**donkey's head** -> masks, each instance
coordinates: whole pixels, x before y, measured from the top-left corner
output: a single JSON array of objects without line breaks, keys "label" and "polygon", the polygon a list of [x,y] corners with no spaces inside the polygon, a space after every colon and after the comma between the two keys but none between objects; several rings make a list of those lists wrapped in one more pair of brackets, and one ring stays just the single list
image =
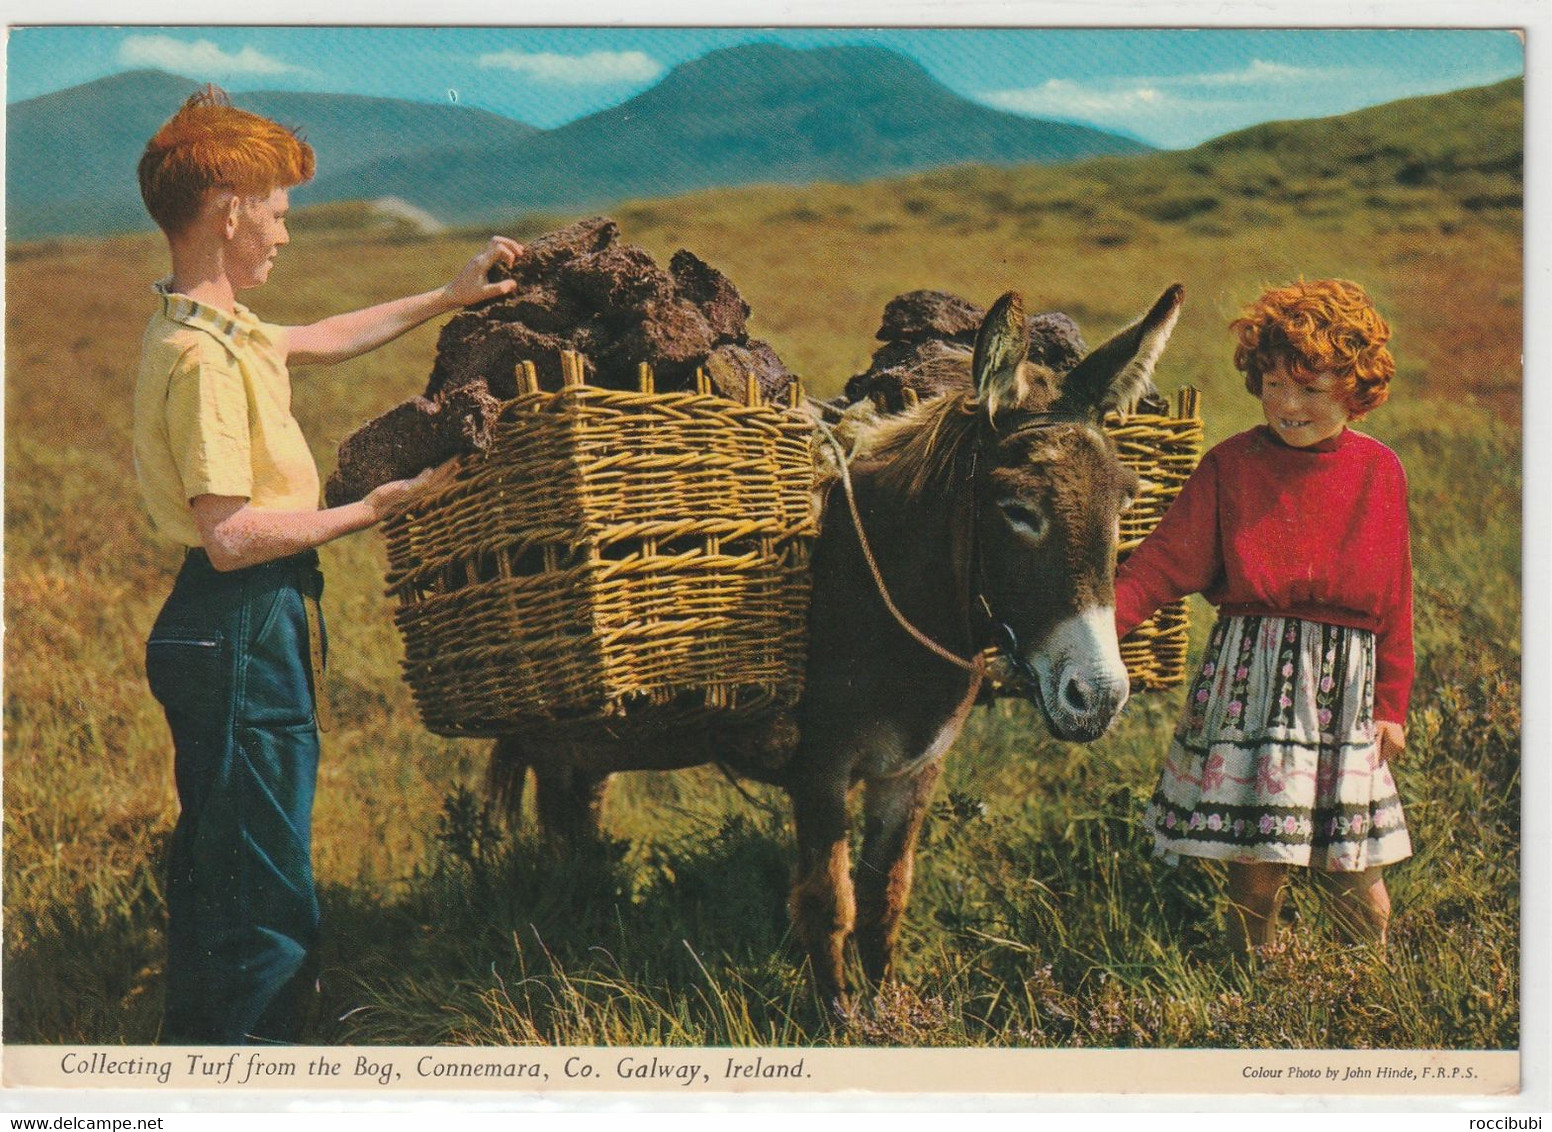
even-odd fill
[{"label": "donkey's head", "polygon": [[1020,295],[1010,291],[995,304],[979,330],[972,368],[977,391],[972,590],[979,589],[979,613],[990,618],[994,636],[1058,737],[1085,742],[1104,733],[1127,698],[1129,683],[1114,632],[1114,568],[1120,516],[1137,490],[1136,476],[1119,462],[1114,444],[1099,424],[1110,409],[1128,411],[1143,392],[1152,388],[1151,373],[1176,322],[1184,290],[1177,284],[1166,290],[1145,316],[1096,349],[1062,378],[1027,362],[1027,333]]}]

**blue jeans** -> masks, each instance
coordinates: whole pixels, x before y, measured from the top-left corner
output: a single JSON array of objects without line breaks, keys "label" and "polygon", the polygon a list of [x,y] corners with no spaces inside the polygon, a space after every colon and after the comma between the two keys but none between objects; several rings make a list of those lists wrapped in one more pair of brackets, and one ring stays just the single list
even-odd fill
[{"label": "blue jeans", "polygon": [[[307,604],[321,596],[322,578],[313,552],[232,572],[217,572],[200,549],[189,554],[147,642],[146,667],[152,692],[163,707],[172,732],[180,815],[172,837],[167,892],[169,919],[166,999],[161,1041],[168,1044],[227,1044],[296,1040],[303,1020],[320,920],[311,864],[311,823],[319,750]],[[322,656],[322,617],[315,617]]]}]

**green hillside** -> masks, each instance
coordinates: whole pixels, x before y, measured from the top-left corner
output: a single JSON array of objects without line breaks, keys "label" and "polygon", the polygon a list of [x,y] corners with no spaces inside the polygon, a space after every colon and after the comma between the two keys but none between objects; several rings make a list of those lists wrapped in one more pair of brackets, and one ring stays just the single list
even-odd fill
[{"label": "green hillside", "polygon": [[1184,224],[1199,231],[1223,233],[1279,223],[1292,214],[1342,228],[1352,215],[1378,227],[1457,224],[1468,215],[1518,226],[1523,192],[1523,79],[1485,87],[1401,101],[1333,118],[1266,124],[1218,138],[1192,150],[1086,162],[1058,175],[1039,169],[954,171],[925,176],[915,182],[924,194],[979,194],[990,208],[1038,221],[1080,223],[1105,231],[1118,242],[1134,238],[1136,223]]}]

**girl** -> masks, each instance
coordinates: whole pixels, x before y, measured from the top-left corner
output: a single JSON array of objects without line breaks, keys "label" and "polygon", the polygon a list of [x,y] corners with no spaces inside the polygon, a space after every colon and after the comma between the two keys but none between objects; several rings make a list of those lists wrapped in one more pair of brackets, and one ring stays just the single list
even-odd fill
[{"label": "girl", "polygon": [[1393,451],[1347,426],[1386,401],[1394,367],[1387,326],[1361,287],[1337,279],[1268,290],[1230,325],[1239,338],[1233,362],[1262,406],[1267,423],[1228,439],[1208,452],[1158,527],[1117,571],[1117,628],[1123,636],[1166,602],[1199,592],[1220,611],[1148,813],[1157,852],[1174,863],[1180,854],[1225,860],[1228,864],[1231,936],[1239,949],[1273,942],[1290,866],[1310,867],[1336,892],[1339,921],[1352,937],[1384,943],[1390,910],[1382,867],[1411,855],[1410,843],[1389,763],[1401,753],[1413,670],[1411,572],[1405,475]]}]

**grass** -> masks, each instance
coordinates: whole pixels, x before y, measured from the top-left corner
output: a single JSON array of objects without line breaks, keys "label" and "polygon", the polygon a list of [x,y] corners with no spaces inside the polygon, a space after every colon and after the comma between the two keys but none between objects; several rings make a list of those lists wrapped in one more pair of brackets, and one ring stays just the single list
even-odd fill
[{"label": "grass", "polygon": [[[660,261],[684,245],[731,274],[754,308],[753,327],[822,395],[866,367],[883,303],[911,288],[951,289],[988,304],[1002,289],[1023,288],[1032,310],[1065,309],[1096,343],[1178,279],[1188,302],[1160,372],[1161,385],[1203,388],[1210,442],[1255,423],[1257,408],[1228,365],[1227,320],[1265,284],[1332,273],[1364,281],[1393,322],[1400,371],[1394,399],[1364,426],[1398,450],[1411,475],[1420,670],[1400,784],[1419,853],[1390,872],[1399,917],[1386,955],[1340,946],[1312,890],[1294,891],[1297,923],[1252,974],[1225,953],[1218,868],[1151,862],[1138,818],[1156,776],[1179,696],[1139,696],[1110,736],[1085,748],[1055,742],[1024,706],[979,710],[955,751],[924,837],[897,985],[833,1024],[812,1003],[783,907],[793,839],[781,796],[754,786],[743,795],[710,769],[620,780],[607,813],[609,841],[581,859],[558,860],[527,831],[501,828],[478,797],[483,745],[426,734],[400,680],[380,540],[365,535],[325,547],[336,729],[326,736],[314,827],[326,931],[322,998],[308,1040],[327,1043],[533,1043],[1514,1048],[1518,1041],[1521,246],[1515,175],[1485,159],[1470,169],[1472,208],[1457,181],[1377,182],[1371,168],[1272,181],[1278,167],[1240,147],[1220,188],[1200,152],[1062,169],[957,170],[872,185],[747,189],[628,204],[612,213]],[[144,685],[141,644],[177,565],[177,552],[154,541],[139,508],[128,450],[133,359],[165,254],[151,237],[8,247],[6,335],[4,1028],[9,1042],[149,1042],[156,1036],[163,923],[160,860],[176,812],[165,726]],[[299,235],[255,304],[273,321],[298,321],[439,284],[483,241],[484,233],[363,235],[352,219],[320,216]],[[326,475],[338,442],[358,424],[423,388],[434,351],[434,325],[340,368],[297,373],[295,408]],[[525,220],[518,233],[542,230],[560,218]]]}]

